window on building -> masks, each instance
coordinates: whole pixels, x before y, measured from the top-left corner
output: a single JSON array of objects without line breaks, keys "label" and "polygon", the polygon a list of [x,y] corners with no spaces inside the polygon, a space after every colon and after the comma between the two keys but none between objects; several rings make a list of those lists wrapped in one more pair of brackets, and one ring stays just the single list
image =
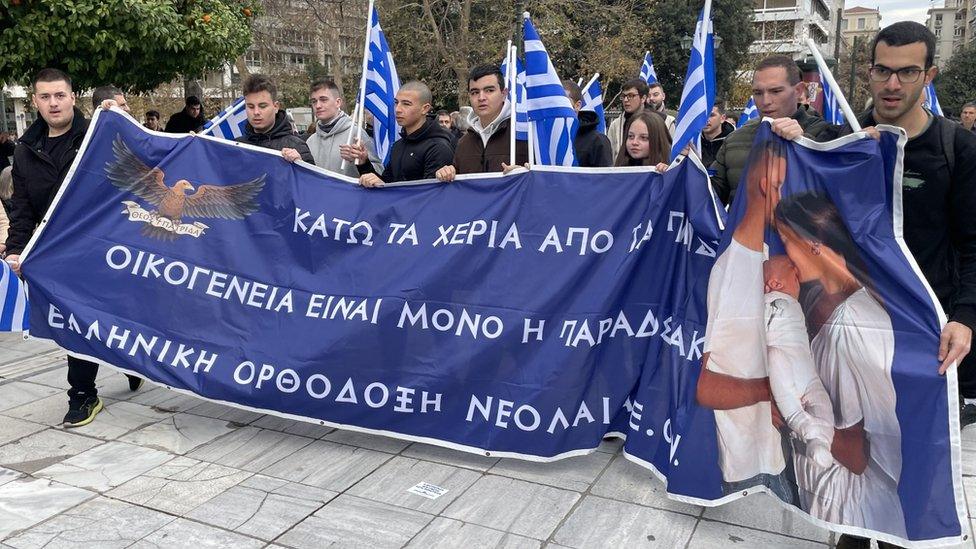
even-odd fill
[{"label": "window on building", "polygon": [[798,5],[796,0],[766,0],[766,9],[775,9],[794,8]]},{"label": "window on building", "polygon": [[858,18],[857,21],[857,29],[862,31],[865,27],[865,19],[863,18]]},{"label": "window on building", "polygon": [[842,31],[844,31],[848,30],[848,20],[846,19],[842,19],[841,23],[841,27]]}]

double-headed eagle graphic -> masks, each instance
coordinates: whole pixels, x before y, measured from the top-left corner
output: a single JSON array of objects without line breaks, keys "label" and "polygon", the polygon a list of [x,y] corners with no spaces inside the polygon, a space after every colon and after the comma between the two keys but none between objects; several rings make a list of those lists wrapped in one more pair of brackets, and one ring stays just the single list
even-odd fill
[{"label": "double-headed eagle graphic", "polygon": [[164,183],[164,172],[157,167],[150,168],[134,154],[119,135],[112,144],[116,160],[106,163],[106,173],[109,180],[119,189],[130,192],[157,209],[147,213],[153,219],[165,218],[171,223],[148,221],[142,230],[143,235],[170,240],[178,236],[177,230],[183,223],[183,217],[232,219],[239,221],[259,209],[255,198],[264,186],[266,174],[243,183],[224,186],[205,184],[195,188],[187,179],[179,179],[171,188]]}]

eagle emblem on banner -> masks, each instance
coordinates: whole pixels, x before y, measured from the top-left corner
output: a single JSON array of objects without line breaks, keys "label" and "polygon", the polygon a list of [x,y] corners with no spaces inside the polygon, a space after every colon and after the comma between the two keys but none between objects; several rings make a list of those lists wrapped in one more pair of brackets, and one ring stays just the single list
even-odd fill
[{"label": "eagle emblem on banner", "polygon": [[226,186],[206,184],[195,186],[187,179],[180,179],[170,186],[165,183],[165,173],[157,167],[150,168],[136,156],[119,135],[113,143],[114,160],[106,164],[106,174],[111,183],[121,190],[131,193],[149,205],[149,210],[135,201],[122,201],[125,208],[121,213],[128,215],[130,221],[145,223],[141,231],[144,236],[165,240],[172,240],[182,235],[200,237],[209,226],[199,221],[185,222],[183,218],[216,218],[236,220],[243,219],[258,209],[255,198],[265,184],[266,174],[246,182]]}]

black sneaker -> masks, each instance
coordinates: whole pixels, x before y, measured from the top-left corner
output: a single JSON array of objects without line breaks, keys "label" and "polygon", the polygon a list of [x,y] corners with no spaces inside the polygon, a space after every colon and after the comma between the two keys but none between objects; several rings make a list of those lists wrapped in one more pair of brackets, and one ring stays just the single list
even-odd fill
[{"label": "black sneaker", "polygon": [[92,422],[94,418],[103,408],[103,404],[100,398],[96,397],[91,397],[80,403],[69,402],[69,410],[63,420],[63,426],[67,428],[84,426]]},{"label": "black sneaker", "polygon": [[976,423],[976,404],[968,403],[968,404],[963,401],[960,406],[960,428],[964,428],[969,425]]},{"label": "black sneaker", "polygon": [[846,534],[842,534],[837,540],[836,549],[870,549],[871,545],[870,539]]},{"label": "black sneaker", "polygon": [[130,391],[138,391],[143,385],[145,381],[143,378],[126,374],[128,381]]}]

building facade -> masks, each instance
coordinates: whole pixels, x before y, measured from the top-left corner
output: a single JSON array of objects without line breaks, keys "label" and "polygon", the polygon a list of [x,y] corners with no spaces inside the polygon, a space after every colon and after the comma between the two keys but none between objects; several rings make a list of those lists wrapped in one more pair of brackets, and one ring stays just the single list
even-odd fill
[{"label": "building facade", "polygon": [[844,10],[841,23],[841,35],[846,45],[850,46],[855,38],[871,40],[881,28],[881,15],[879,9],[856,6]]},{"label": "building facade", "polygon": [[750,52],[757,55],[782,54],[797,58],[802,58],[808,55],[807,39],[812,38],[817,44],[824,55],[833,55],[833,38],[836,26],[837,8],[843,6],[843,0],[754,0],[753,22],[757,39],[750,47]]},{"label": "building facade", "polygon": [[944,0],[943,7],[933,7],[929,9],[926,25],[936,36],[935,64],[943,67],[956,51],[973,39],[974,33],[969,29],[973,26],[970,22],[976,15],[971,8],[976,8],[976,2],[969,0]]}]

